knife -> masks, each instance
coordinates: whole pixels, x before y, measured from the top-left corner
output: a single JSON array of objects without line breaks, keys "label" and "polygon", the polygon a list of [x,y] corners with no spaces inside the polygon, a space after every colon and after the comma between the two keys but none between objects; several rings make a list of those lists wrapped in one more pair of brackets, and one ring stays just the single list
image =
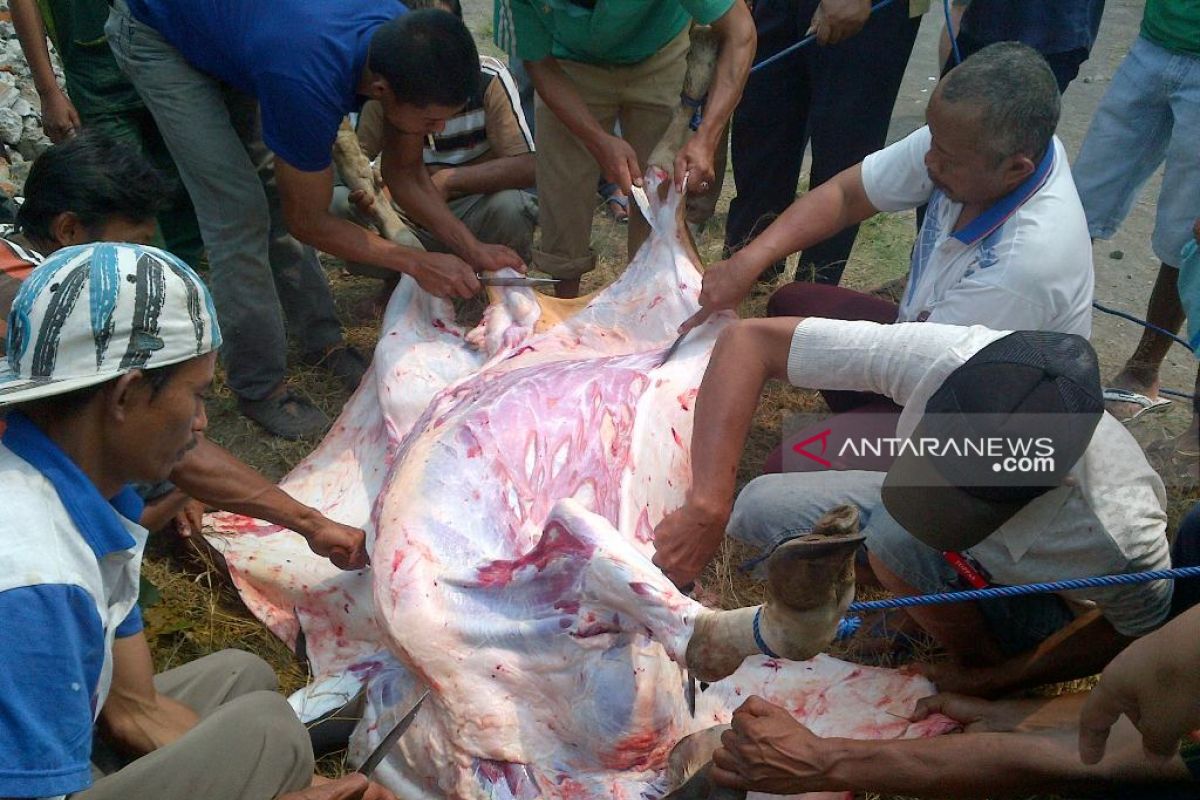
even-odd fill
[{"label": "knife", "polygon": [[640,212],[648,224],[652,223],[653,218],[648,198],[644,188],[636,185],[631,185],[631,193]]},{"label": "knife", "polygon": [[369,778],[377,767],[392,749],[414,720],[421,706],[430,693],[430,689],[425,691],[411,708],[387,734],[367,759],[356,771]]},{"label": "knife", "polygon": [[690,329],[680,334],[679,334],[667,350],[658,365],[661,366],[667,362],[677,350],[692,329]]},{"label": "knife", "polygon": [[551,285],[558,283],[560,279],[533,277],[504,277],[477,275],[477,278],[482,285],[487,286],[510,287],[529,287]]}]

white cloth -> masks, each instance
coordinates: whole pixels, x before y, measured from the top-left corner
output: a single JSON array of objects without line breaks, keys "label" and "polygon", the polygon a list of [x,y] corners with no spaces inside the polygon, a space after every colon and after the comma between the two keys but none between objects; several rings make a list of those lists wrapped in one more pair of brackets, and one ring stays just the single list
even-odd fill
[{"label": "white cloth", "polygon": [[[1169,544],[1166,533],[1165,488],[1136,441],[1117,420],[1105,412],[1081,460],[1072,468],[1064,485],[1037,498],[969,552],[999,584],[1016,584],[1170,568]],[[884,325],[868,322],[810,318],[801,322],[794,331],[788,362],[788,378],[793,384],[811,389],[868,391],[884,394],[904,407],[896,432],[900,438],[911,435],[928,399],[951,373],[984,347],[1008,333],[979,327],[962,327],[930,323]],[[1169,611],[1172,589],[1170,580],[1133,585],[1070,592],[1070,599],[1094,602],[1119,633],[1139,637],[1160,625]]]},{"label": "white cloth", "polygon": [[928,202],[926,217],[914,247],[909,285],[900,306],[898,322],[927,321],[958,325],[977,324],[999,330],[1052,330],[1090,337],[1094,280],[1091,245],[1086,221],[1062,143],[1057,139],[1033,175],[960,231],[954,230],[963,206],[952,201],[933,185],[923,160],[931,145],[930,129],[923,127],[897,143],[868,156],[862,163],[862,182],[871,205],[882,211],[905,210]]}]

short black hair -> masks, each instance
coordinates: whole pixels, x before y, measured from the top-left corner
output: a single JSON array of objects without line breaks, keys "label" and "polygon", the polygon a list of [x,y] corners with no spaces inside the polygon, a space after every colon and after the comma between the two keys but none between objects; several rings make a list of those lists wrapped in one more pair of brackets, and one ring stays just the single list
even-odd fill
[{"label": "short black hair", "polygon": [[52,240],[51,226],[60,213],[73,212],[89,232],[98,231],[107,221],[117,218],[140,222],[154,219],[170,201],[176,187],[173,182],[156,169],[136,148],[95,132],[86,132],[49,148],[34,161],[25,184],[25,200],[17,214],[17,229],[42,240]]},{"label": "short black hair", "polygon": [[[10,408],[0,410],[0,414],[15,411],[19,411],[28,415],[53,419],[68,418],[79,414],[89,402],[106,387],[118,380],[121,375],[109,380],[61,394],[55,395],[15,404]],[[187,361],[141,370],[150,390],[150,396],[152,400],[164,389]]]},{"label": "short black hair", "polygon": [[459,0],[404,0],[410,10],[416,10],[430,8],[443,10],[453,14],[459,19],[463,20],[463,11]]},{"label": "short black hair", "polygon": [[434,105],[453,107],[464,105],[476,90],[479,80],[479,62],[477,49],[470,33],[462,21],[446,11],[429,8],[410,12],[381,25],[371,37],[368,58],[369,69],[386,80],[399,102],[422,107]]},{"label": "short black hair", "polygon": [[1056,78],[1044,57],[1030,46],[1016,42],[1001,42],[982,48],[949,72],[939,85],[940,98],[946,102],[970,104],[981,110],[983,144],[992,150],[998,162],[1012,155],[1024,155],[1036,161],[1042,158],[1050,144],[1059,120],[1061,99]]}]

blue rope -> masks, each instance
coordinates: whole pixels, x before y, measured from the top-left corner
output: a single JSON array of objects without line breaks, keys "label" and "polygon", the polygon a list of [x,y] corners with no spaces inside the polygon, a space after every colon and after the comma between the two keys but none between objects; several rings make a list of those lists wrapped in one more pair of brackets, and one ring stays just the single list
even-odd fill
[{"label": "blue rope", "polygon": [[1170,569],[1109,575],[1059,581],[995,587],[980,589],[892,598],[851,603],[848,612],[891,609],[961,602],[1099,587],[1134,584],[1162,580],[1200,577],[1200,565]]},{"label": "blue rope", "polygon": [[1169,338],[1185,347],[1189,352],[1193,352],[1193,348],[1187,340],[1168,330],[1130,314],[1116,309],[1105,306],[1098,302],[1093,302],[1093,307],[1105,313],[1136,323],[1165,337]]},{"label": "blue rope", "polygon": [[756,612],[753,621],[753,634],[757,645],[761,653],[771,658],[778,659],[781,657],[772,651],[763,638],[760,627],[762,610],[766,606],[760,606]]},{"label": "blue rope", "polygon": [[[807,36],[794,44],[763,60],[753,65],[750,69],[750,75],[765,67],[780,60],[809,45],[816,40],[816,33]],[[880,0],[880,2],[873,4],[870,10],[871,15],[896,1],[894,0]]]},{"label": "blue rope", "polygon": [[953,25],[950,4],[950,0],[944,0],[943,3],[946,28],[948,37],[952,45],[954,60],[955,65],[962,64],[962,59],[957,40],[957,36],[954,30]]}]

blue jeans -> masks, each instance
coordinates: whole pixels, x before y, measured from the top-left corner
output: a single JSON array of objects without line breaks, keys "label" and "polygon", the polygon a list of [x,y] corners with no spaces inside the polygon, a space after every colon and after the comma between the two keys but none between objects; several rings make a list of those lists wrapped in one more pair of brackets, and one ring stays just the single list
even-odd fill
[{"label": "blue jeans", "polygon": [[1178,268],[1181,247],[1191,238],[1192,224],[1200,213],[1200,97],[1200,57],[1168,51],[1139,36],[1118,69],[1093,118],[1072,170],[1093,239],[1109,239],[1127,216],[1143,184],[1165,160],[1165,170],[1158,200],[1152,246],[1156,256],[1165,264]]},{"label": "blue jeans", "polygon": [[193,68],[158,32],[130,16],[124,0],[115,1],[105,30],[115,58],[150,110],[192,200],[210,261],[208,280],[225,341],[221,351],[230,387],[241,399],[257,400],[266,397],[285,378],[287,347],[285,319],[303,355],[318,355],[343,340],[330,289],[314,250],[301,244],[288,234],[274,180],[274,157],[262,141],[257,100]]},{"label": "blue jeans", "polygon": [[[842,503],[858,506],[867,549],[903,581],[922,594],[962,590],[967,588],[939,552],[914,538],[894,520],[881,503],[880,490],[886,473],[861,471],[826,471],[764,475],[750,482],[737,497],[727,530],[728,535],[767,554],[787,539],[806,534],[827,510]],[[983,601],[978,603],[989,629],[1006,654],[1026,652],[1073,620],[1075,615],[1057,595],[1045,594]]]}]

